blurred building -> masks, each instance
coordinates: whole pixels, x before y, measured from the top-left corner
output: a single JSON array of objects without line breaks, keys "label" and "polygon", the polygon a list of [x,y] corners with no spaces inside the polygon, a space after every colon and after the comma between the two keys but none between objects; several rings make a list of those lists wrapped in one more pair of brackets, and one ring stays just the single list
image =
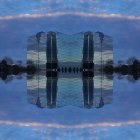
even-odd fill
[{"label": "blurred building", "polygon": [[76,34],[72,35],[68,35],[57,32],[49,32],[47,33],[41,32],[33,36],[29,37],[28,41],[27,62],[28,65],[34,65],[38,70],[36,74],[32,78],[28,78],[28,100],[31,104],[35,104],[41,108],[50,107],[48,108],[57,107],[61,107],[70,105],[74,106],[91,108],[92,107],[100,108],[107,104],[111,103],[113,91],[112,90],[113,83],[112,79],[109,79],[104,75],[103,70],[104,66],[108,64],[113,64],[113,58],[112,41],[111,37],[107,36],[102,33],[98,32],[95,33],[91,32],[83,32]]}]

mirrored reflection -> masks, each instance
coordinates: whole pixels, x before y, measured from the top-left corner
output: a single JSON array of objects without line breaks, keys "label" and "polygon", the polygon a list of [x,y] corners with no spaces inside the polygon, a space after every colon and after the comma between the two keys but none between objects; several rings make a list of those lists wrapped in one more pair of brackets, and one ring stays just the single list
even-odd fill
[{"label": "mirrored reflection", "polygon": [[93,107],[100,108],[107,104],[111,103],[113,94],[113,88],[112,90],[113,82],[113,78],[109,79],[106,76],[102,77],[98,75],[93,78],[94,77],[87,77],[79,78],[81,77],[73,78],[63,77],[58,79],[58,77],[47,77],[41,73],[40,71],[38,75],[34,75],[31,79],[28,75],[28,90],[27,94],[29,103],[34,104],[41,108],[45,108],[62,107],[71,105],[73,106],[90,108]]},{"label": "mirrored reflection", "polygon": [[6,58],[0,61],[0,78],[6,83],[12,80],[14,75],[20,78],[22,73],[27,73],[28,80],[27,83],[28,91],[27,95],[29,103],[34,104],[41,108],[49,108],[69,106],[70,105],[78,107],[94,108],[100,108],[107,104],[111,103],[112,99],[113,89],[113,73],[117,73],[116,76],[120,79],[126,79],[133,83],[140,78],[140,61],[134,57],[127,59],[130,60],[126,64],[118,62],[118,66],[113,66],[113,61],[112,38],[100,32],[92,33],[94,32],[82,32],[77,34],[71,35],[66,35],[62,33],[56,32],[50,32],[46,33],[40,32],[35,35],[28,38],[28,42],[27,61],[27,67],[20,65],[11,63],[13,60]]},{"label": "mirrored reflection", "polygon": [[112,89],[113,83],[113,78],[108,79],[104,74],[103,70],[106,65],[113,65],[113,58],[112,41],[111,37],[107,36],[100,32],[92,33],[94,32],[82,32],[77,34],[71,35],[67,35],[62,33],[56,32],[50,32],[45,33],[41,32],[37,33],[35,36],[31,36],[28,41],[27,62],[28,66],[32,65],[37,69],[36,73],[31,78],[28,74],[28,80],[27,84],[28,90],[28,102],[32,104],[36,104],[39,108],[45,108],[62,107],[71,105],[73,106],[90,108],[93,107],[100,108],[107,104],[111,103],[113,91]]}]

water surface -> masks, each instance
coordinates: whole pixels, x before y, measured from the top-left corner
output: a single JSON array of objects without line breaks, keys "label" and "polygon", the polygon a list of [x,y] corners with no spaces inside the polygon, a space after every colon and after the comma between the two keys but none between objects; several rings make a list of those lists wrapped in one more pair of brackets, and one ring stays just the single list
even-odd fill
[{"label": "water surface", "polygon": [[[51,109],[43,108],[38,108],[35,104],[29,104],[27,90],[27,76],[21,77],[15,77],[9,82],[0,80],[0,139],[30,139],[54,139],[58,138],[63,139],[83,139],[88,137],[88,139],[121,139],[140,140],[139,130],[140,132],[140,113],[139,109],[140,105],[139,98],[140,100],[140,80],[135,81],[130,77],[115,76],[113,79],[113,91],[111,103],[105,105],[101,108],[93,108],[89,109],[76,106],[65,106]],[[56,31],[70,34],[87,31],[101,31],[106,34],[111,36],[113,38],[114,56],[114,61],[116,65],[119,59],[125,61],[130,57],[134,56],[140,58],[139,52],[140,50],[139,46],[140,42],[139,38],[140,34],[140,10],[139,0],[120,0],[114,0],[106,2],[102,0],[90,1],[86,2],[81,0],[75,1],[70,0],[66,2],[62,0],[58,0],[56,3],[51,1],[35,1],[29,0],[29,2],[13,0],[1,0],[0,9],[1,9],[0,14],[0,58],[8,56],[14,60],[15,62],[20,59],[25,65],[26,63],[27,41],[28,37],[40,31]],[[74,89],[81,91],[81,88],[75,86],[73,82]],[[63,90],[65,87],[65,83],[60,85]],[[53,16],[50,16],[49,13],[53,13]],[[58,103],[62,103],[60,98]],[[41,17],[37,15],[41,13]],[[84,98],[80,98],[80,104],[82,99]],[[24,15],[29,14],[30,16]]]}]

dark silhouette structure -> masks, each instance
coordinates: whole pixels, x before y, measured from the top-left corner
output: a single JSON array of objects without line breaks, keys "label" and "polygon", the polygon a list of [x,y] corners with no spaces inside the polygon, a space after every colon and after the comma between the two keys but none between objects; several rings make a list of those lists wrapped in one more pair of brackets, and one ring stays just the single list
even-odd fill
[{"label": "dark silhouette structure", "polygon": [[[28,42],[27,61],[27,65],[26,67],[19,65],[9,64],[4,58],[0,63],[0,76],[2,80],[6,79],[8,75],[17,75],[21,73],[27,73],[28,77],[28,101],[31,103],[36,105],[41,108],[53,108],[58,106],[60,107],[66,105],[75,105],[80,107],[83,106],[87,108],[91,108],[93,107],[100,108],[112,101],[112,87],[113,85],[112,78],[108,79],[105,75],[111,75],[115,72],[124,75],[132,75],[135,80],[138,80],[140,76],[140,63],[136,58],[131,64],[127,64],[119,65],[114,67],[113,62],[113,56],[112,41],[111,37],[107,36],[100,32],[93,33],[89,31],[73,35],[67,35],[57,32],[53,32],[51,31],[46,33],[44,32],[40,32],[33,36],[29,37]],[[82,96],[71,87],[68,87],[76,82],[79,84],[76,88],[81,85]],[[63,84],[67,87],[67,91],[64,92],[64,88],[61,84],[62,80],[64,82]],[[66,94],[70,90],[75,94],[73,95],[72,93]],[[62,90],[57,86],[61,85]],[[70,83],[72,78],[74,80]],[[82,81],[80,84],[80,80]]]}]

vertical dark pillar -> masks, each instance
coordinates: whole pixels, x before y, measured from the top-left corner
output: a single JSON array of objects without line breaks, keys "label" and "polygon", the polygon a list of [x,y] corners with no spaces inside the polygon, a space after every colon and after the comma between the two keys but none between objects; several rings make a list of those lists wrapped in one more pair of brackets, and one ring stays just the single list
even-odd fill
[{"label": "vertical dark pillar", "polygon": [[55,78],[49,77],[51,78],[47,78],[46,88],[47,96],[47,106],[50,108],[56,107],[57,92],[57,78]]},{"label": "vertical dark pillar", "polygon": [[56,107],[57,90],[57,70],[58,66],[57,53],[56,33],[54,32],[48,32],[47,34],[46,51],[46,71],[47,81],[46,85],[47,99],[47,106],[50,108]]},{"label": "vertical dark pillar", "polygon": [[58,62],[57,57],[57,48],[56,37],[56,33],[54,32],[48,32],[47,35],[46,50],[46,62],[47,60],[46,65],[47,69],[51,69],[49,70],[53,69],[57,69],[57,60]]},{"label": "vertical dark pillar", "polygon": [[54,32],[48,32],[47,35],[46,50],[46,62],[47,60],[46,64],[47,76],[54,76],[52,75],[56,76],[57,75],[57,71],[56,71],[58,67],[57,51],[57,49],[56,33]]},{"label": "vertical dark pillar", "polygon": [[85,107],[89,108],[93,106],[93,102],[94,90],[94,85],[93,78],[92,78],[86,77],[88,78],[83,78],[83,90],[84,104]]},{"label": "vertical dark pillar", "polygon": [[91,32],[85,32],[84,35],[83,51],[83,58],[82,62],[83,76],[92,76],[93,78],[94,74],[94,65],[93,61],[94,57],[94,48],[93,33]]},{"label": "vertical dark pillar", "polygon": [[86,32],[84,33],[84,37],[83,52],[83,62],[93,62],[94,52],[93,54],[94,48],[93,33],[91,32]]}]

